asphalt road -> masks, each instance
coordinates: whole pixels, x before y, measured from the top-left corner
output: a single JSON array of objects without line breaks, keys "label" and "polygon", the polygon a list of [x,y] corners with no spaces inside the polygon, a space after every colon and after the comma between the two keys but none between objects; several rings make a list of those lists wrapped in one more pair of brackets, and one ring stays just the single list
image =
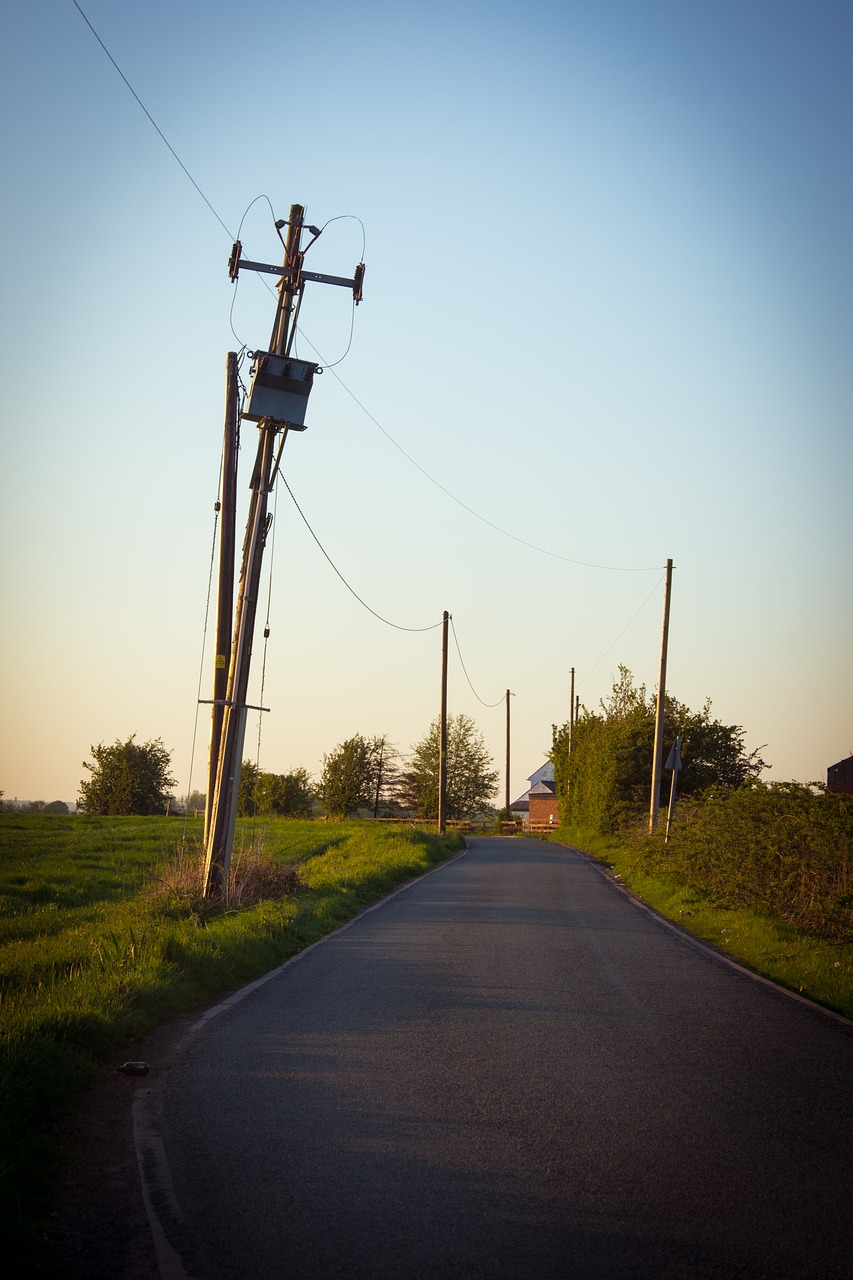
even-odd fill
[{"label": "asphalt road", "polygon": [[397,895],[272,980],[200,1034],[168,1082],[162,1117],[165,1146],[186,1225],[178,1242],[187,1272],[196,1278],[497,1278],[830,1277],[852,1275],[853,1032],[698,952],[628,900],[577,853],[540,841],[472,839],[470,853]]}]

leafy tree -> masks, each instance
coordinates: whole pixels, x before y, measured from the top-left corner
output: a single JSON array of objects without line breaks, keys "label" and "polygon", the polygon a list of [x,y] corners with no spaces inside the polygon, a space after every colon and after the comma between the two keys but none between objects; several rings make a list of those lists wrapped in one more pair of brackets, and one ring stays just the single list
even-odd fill
[{"label": "leafy tree", "polygon": [[258,777],[258,769],[255,763],[250,760],[244,760],[241,767],[237,813],[239,817],[248,817],[255,816],[257,809],[255,793]]},{"label": "leafy tree", "polygon": [[370,754],[370,786],[372,798],[372,810],[374,818],[378,817],[380,807],[397,808],[397,792],[401,777],[399,766],[400,753],[386,735],[380,735],[369,740]]},{"label": "leafy tree", "polygon": [[[461,714],[447,718],[447,818],[462,818],[492,807],[490,802],[498,786],[499,771],[492,767],[494,762],[485,745],[482,735],[470,717]],[[437,718],[431,725],[426,735],[413,749],[400,793],[418,813],[434,819],[438,814],[440,749],[440,723]]]},{"label": "leafy tree", "polygon": [[345,816],[353,814],[360,808],[372,807],[375,802],[375,787],[376,767],[374,742],[357,733],[340,744],[330,753],[324,756],[323,769],[317,793],[329,813],[336,816]]},{"label": "leafy tree", "polygon": [[[563,822],[611,833],[638,820],[648,810],[651,783],[656,701],[643,686],[636,686],[630,671],[622,665],[609,697],[601,701],[598,714],[584,708],[574,727],[572,750],[569,754],[568,725],[554,726],[552,753]],[[712,719],[710,700],[696,713],[670,695],[666,695],[664,713],[664,759],[677,736],[682,735],[682,769],[679,779],[679,795],[696,795],[713,786],[737,788],[756,778],[766,766],[758,751],[746,754],[743,728]],[[665,770],[661,782],[662,792],[668,793],[669,778]]]},{"label": "leafy tree", "polygon": [[303,768],[298,768],[287,774],[279,775],[268,772],[258,772],[254,792],[254,797],[258,814],[265,816],[308,817],[312,811],[313,799],[310,774]]},{"label": "leafy tree", "polygon": [[64,801],[58,800],[48,803],[40,799],[26,802],[20,806],[19,811],[24,814],[63,814],[67,815],[69,812],[68,806]]},{"label": "leafy tree", "polygon": [[88,814],[111,815],[143,815],[164,813],[169,790],[177,781],[170,775],[171,755],[159,738],[144,744],[137,744],[132,734],[126,742],[117,741],[111,745],[99,744],[90,748],[94,763],[82,762],[92,777],[80,781],[78,803]]},{"label": "leafy tree", "polygon": [[206,794],[196,788],[187,795],[178,797],[176,804],[178,810],[184,813],[193,814],[196,810],[203,811],[206,805]]}]

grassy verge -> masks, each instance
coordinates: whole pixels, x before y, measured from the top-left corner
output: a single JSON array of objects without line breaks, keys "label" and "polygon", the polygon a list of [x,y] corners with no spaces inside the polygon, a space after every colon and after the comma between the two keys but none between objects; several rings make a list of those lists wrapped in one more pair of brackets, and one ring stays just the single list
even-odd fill
[{"label": "grassy verge", "polygon": [[641,866],[637,849],[617,839],[578,828],[561,828],[552,838],[579,848],[614,870],[637,896],[668,918],[760,974],[853,1020],[853,947],[828,940],[748,908],[733,908],[709,893],[700,892],[671,877],[652,874]]},{"label": "grassy verge", "polygon": [[182,820],[161,818],[44,817],[3,815],[0,822],[0,1223],[9,1247],[25,1248],[50,1206],[62,1160],[61,1122],[97,1077],[98,1064],[121,1059],[121,1050],[167,1019],[200,1006],[271,969],[337,927],[395,887],[438,864],[464,845],[461,837],[353,823],[303,823],[284,820],[239,824],[235,847],[263,844],[263,865],[281,864],[291,891],[284,897],[254,896],[222,912],[205,906],[187,875],[187,865],[198,861],[201,820],[190,822],[184,846]]}]

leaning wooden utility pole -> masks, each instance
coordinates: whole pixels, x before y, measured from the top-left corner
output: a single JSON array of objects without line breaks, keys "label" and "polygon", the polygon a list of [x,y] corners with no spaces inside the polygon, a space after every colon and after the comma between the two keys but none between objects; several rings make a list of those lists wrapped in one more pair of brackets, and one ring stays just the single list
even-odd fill
[{"label": "leaning wooden utility pole", "polygon": [[673,561],[669,558],[666,563],[666,578],[659,674],[657,696],[649,826],[650,835],[655,830],[660,804],[660,792],[663,764],[663,745],[667,655]]},{"label": "leaning wooden utility pole", "polygon": [[440,835],[446,832],[447,785],[447,682],[448,660],[448,629],[449,613],[445,610],[443,614],[440,716],[439,735],[439,784],[438,807],[438,827]]},{"label": "leaning wooden utility pole", "polygon": [[[230,657],[224,698],[214,697],[214,713],[219,702],[223,703],[218,745],[211,744],[211,758],[216,757],[215,782],[209,788],[206,810],[205,897],[227,898],[230,861],[237,811],[247,713],[251,708],[247,701],[252,650],[264,547],[272,518],[267,508],[289,430],[304,431],[307,402],[318,365],[290,356],[306,280],[350,287],[356,305],[361,301],[364,263],[358,264],[352,278],[333,277],[304,271],[301,241],[304,223],[304,208],[293,204],[288,222],[276,222],[276,229],[288,225],[283,267],[244,260],[240,241],[233,245],[228,275],[235,282],[241,268],[278,276],[278,300],[269,351],[255,351],[250,389],[242,418],[258,423],[258,447],[250,485],[251,495],[244,542]],[[308,248],[321,233],[317,227],[307,227],[312,236]],[[223,653],[217,644],[217,665]],[[220,598],[220,614],[225,606]]]},{"label": "leaning wooden utility pole", "polygon": [[220,535],[216,635],[211,723],[206,796],[204,841],[207,846],[212,798],[216,787],[232,638],[232,621],[236,528],[237,435],[238,412],[237,354],[229,351],[226,364],[225,417],[222,460],[221,500],[217,504],[220,514]]}]

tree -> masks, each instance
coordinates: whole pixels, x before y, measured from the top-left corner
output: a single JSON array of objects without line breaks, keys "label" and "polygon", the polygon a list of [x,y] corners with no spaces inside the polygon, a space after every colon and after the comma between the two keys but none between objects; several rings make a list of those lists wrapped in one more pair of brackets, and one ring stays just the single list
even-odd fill
[{"label": "tree", "polygon": [[206,806],[206,794],[194,788],[188,795],[179,796],[176,801],[176,810],[183,813],[191,816],[197,811],[203,811]]},{"label": "tree", "polygon": [[46,814],[65,815],[69,815],[69,809],[66,802],[59,800],[55,800],[45,804],[42,811]]},{"label": "tree", "polygon": [[313,804],[310,775],[306,769],[298,768],[287,774],[279,775],[269,772],[258,772],[254,791],[254,798],[258,814],[263,816],[304,817],[310,816]]},{"label": "tree", "polygon": [[255,792],[258,776],[258,768],[250,759],[242,761],[239,786],[237,816],[242,817],[252,817],[257,813],[257,807]]},{"label": "tree", "polygon": [[[450,818],[463,818],[492,807],[490,803],[498,786],[499,773],[474,722],[466,715],[449,716],[447,727],[447,764],[446,815]],[[400,793],[418,813],[426,817],[436,818],[438,814],[440,747],[440,721],[436,719],[423,739],[413,749]]]},{"label": "tree", "polygon": [[[552,753],[562,822],[610,833],[634,823],[648,811],[651,785],[656,699],[642,686],[635,686],[631,671],[622,665],[609,697],[601,701],[599,714],[584,709],[575,724],[569,754],[568,725],[554,726]],[[678,785],[681,796],[696,795],[715,785],[735,789],[757,778],[766,766],[758,751],[745,752],[743,728],[736,725],[725,725],[711,716],[711,701],[707,700],[701,712],[694,712],[667,693],[664,714],[664,760],[677,736],[682,736],[682,768]],[[670,779],[665,770],[661,781],[662,803],[666,802]]]},{"label": "tree", "polygon": [[164,813],[168,794],[177,781],[170,775],[171,755],[159,738],[144,744],[137,744],[132,734],[126,742],[117,741],[110,746],[99,744],[90,748],[94,763],[82,762],[92,777],[81,780],[78,803],[86,813],[104,815],[144,815]]},{"label": "tree", "polygon": [[329,754],[324,755],[323,769],[317,793],[329,813],[335,816],[346,816],[355,813],[359,808],[372,807],[374,803],[375,765],[375,751],[373,742],[357,734],[340,744]]},{"label": "tree", "polygon": [[400,781],[399,759],[401,754],[385,734],[369,739],[370,757],[370,785],[373,817],[378,818],[380,807],[396,808],[397,804],[397,792]]}]

